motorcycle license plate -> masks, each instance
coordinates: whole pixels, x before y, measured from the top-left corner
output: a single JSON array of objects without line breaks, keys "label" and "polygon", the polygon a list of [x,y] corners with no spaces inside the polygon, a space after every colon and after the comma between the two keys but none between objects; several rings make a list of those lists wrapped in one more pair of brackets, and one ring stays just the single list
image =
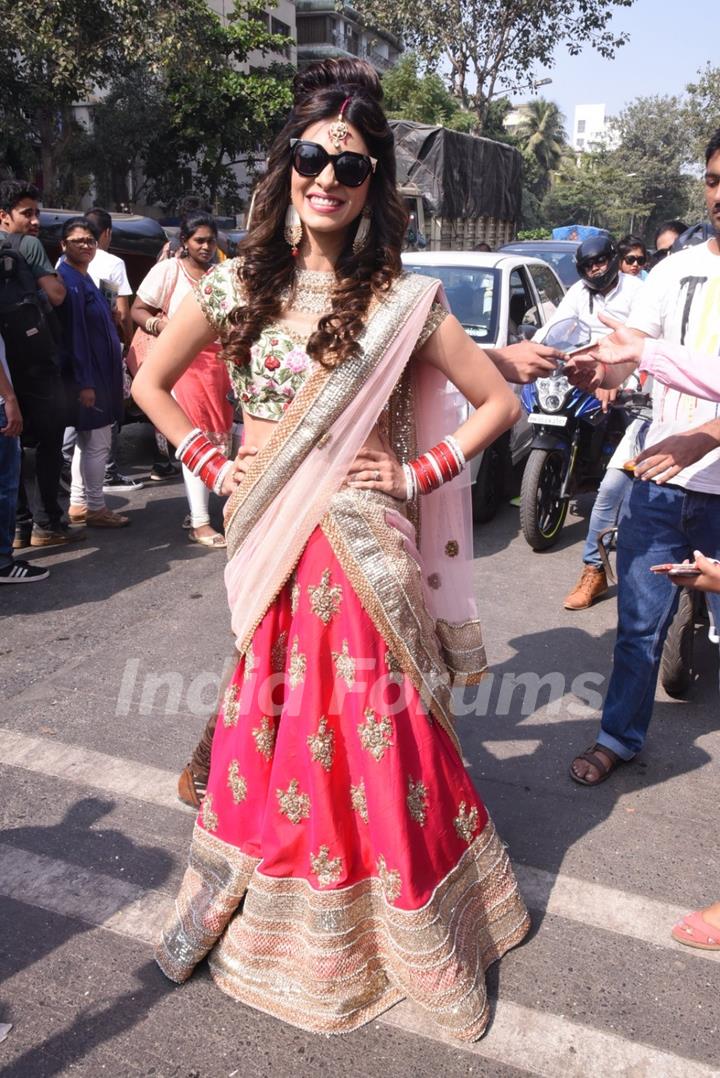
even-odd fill
[{"label": "motorcycle license plate", "polygon": [[561,427],[566,426],[568,419],[566,415],[557,415],[541,413],[529,413],[528,420],[531,424]]}]

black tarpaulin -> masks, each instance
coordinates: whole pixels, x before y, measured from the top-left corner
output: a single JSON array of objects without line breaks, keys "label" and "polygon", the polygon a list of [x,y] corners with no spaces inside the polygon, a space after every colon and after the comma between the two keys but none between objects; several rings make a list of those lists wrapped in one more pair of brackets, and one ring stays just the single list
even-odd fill
[{"label": "black tarpaulin", "polygon": [[513,147],[488,139],[449,130],[444,127],[392,119],[390,125],[394,135],[397,164],[397,177],[399,185],[414,183],[426,199],[433,213],[443,217],[456,218],[488,216],[503,220],[514,220],[519,217],[522,185],[522,158],[520,152]]}]

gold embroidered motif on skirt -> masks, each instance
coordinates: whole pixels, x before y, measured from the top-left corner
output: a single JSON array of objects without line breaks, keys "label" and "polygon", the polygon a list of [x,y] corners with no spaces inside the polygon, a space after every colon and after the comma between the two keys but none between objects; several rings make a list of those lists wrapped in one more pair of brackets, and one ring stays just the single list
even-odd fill
[{"label": "gold embroidered motif on skirt", "polygon": [[223,723],[226,728],[236,726],[239,718],[239,703],[240,691],[238,685],[232,684],[228,686],[224,695],[222,708],[223,712]]},{"label": "gold embroidered motif on skirt", "polygon": [[406,801],[411,817],[423,827],[426,821],[428,804],[428,792],[425,784],[422,780],[414,781],[409,775],[408,780],[408,792]]},{"label": "gold embroidered motif on skirt", "polygon": [[239,760],[233,759],[230,763],[228,771],[228,778],[227,783],[230,790],[235,804],[241,803],[247,797],[247,781],[243,776],[239,774]]},{"label": "gold embroidered motif on skirt", "polygon": [[305,678],[307,663],[306,655],[299,652],[299,638],[295,636],[292,647],[288,669],[288,678],[291,688],[295,689]]},{"label": "gold embroidered motif on skirt", "polygon": [[320,720],[317,731],[307,737],[307,743],[313,760],[321,764],[324,770],[329,772],[332,766],[334,753],[334,731],[327,728],[327,719],[324,715]]},{"label": "gold embroidered motif on skirt", "polygon": [[311,871],[316,876],[321,887],[327,887],[339,881],[342,874],[342,861],[340,857],[332,858],[329,857],[329,847],[325,845],[321,845],[317,855],[310,854]]},{"label": "gold embroidered motif on skirt", "polygon": [[298,582],[294,579],[291,590],[291,612],[293,616],[297,614],[299,606],[301,592],[301,588]]},{"label": "gold embroidered motif on skirt", "polygon": [[280,812],[288,818],[290,822],[296,825],[310,816],[311,803],[308,793],[299,793],[299,783],[297,779],[292,779],[287,790],[279,788],[276,791]]},{"label": "gold embroidered motif on skirt", "polygon": [[278,673],[284,671],[287,657],[287,649],[288,635],[286,631],[282,631],[278,637],[271,650],[271,665],[273,672]]},{"label": "gold embroidered motif on skirt", "polygon": [[217,830],[219,823],[218,815],[212,810],[212,794],[206,794],[202,803],[201,809],[201,813],[203,825],[207,831],[212,832]]},{"label": "gold embroidered motif on skirt", "polygon": [[368,823],[368,813],[365,788],[363,779],[356,785],[350,785],[351,803],[352,807],[366,824]]},{"label": "gold embroidered motif on skirt", "polygon": [[457,540],[451,539],[446,543],[445,548],[445,552],[446,556],[453,558],[459,554],[459,544]]},{"label": "gold embroidered motif on skirt", "polygon": [[465,801],[461,801],[458,807],[458,815],[453,821],[455,829],[459,837],[469,844],[471,843],[478,825],[478,810],[475,805],[468,813]]},{"label": "gold embroidered motif on skirt", "polygon": [[265,716],[261,719],[260,726],[252,729],[252,735],[256,745],[257,751],[268,761],[272,758],[276,737],[276,729],[275,724],[272,718]]},{"label": "gold embroidered motif on skirt", "polygon": [[245,655],[245,659],[244,672],[243,676],[245,681],[250,679],[254,673],[257,666],[257,660],[251,643],[246,650]]},{"label": "gold embroidered motif on skirt", "polygon": [[329,569],[323,571],[320,584],[315,586],[308,585],[308,590],[310,597],[310,605],[313,612],[327,626],[334,616],[338,613],[342,599],[342,590],[340,586],[331,584],[331,574]]},{"label": "gold embroidered motif on skirt", "polygon": [[402,886],[400,874],[398,870],[389,870],[386,863],[384,856],[380,855],[377,861],[377,871],[380,879],[388,902],[394,903],[401,891]]},{"label": "gold embroidered motif on skirt", "polygon": [[362,747],[372,755],[377,762],[381,761],[387,749],[393,744],[392,737],[392,722],[389,716],[378,717],[371,707],[364,711],[366,721],[357,727]]},{"label": "gold embroidered motif on skirt", "polygon": [[349,646],[347,640],[343,640],[342,647],[342,652],[332,652],[332,656],[338,678],[339,676],[350,689],[353,685],[355,680],[356,661],[353,657],[349,655]]}]

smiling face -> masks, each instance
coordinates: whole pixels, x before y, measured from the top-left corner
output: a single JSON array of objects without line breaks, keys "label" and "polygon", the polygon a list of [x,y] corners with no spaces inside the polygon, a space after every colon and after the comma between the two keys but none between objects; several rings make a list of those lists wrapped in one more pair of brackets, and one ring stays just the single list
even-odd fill
[{"label": "smiling face", "polygon": [[[366,204],[371,180],[370,176],[358,187],[346,187],[336,180],[332,161],[331,160],[317,177],[302,177],[291,167],[291,199],[305,228],[311,233],[323,234],[345,231],[360,214]],[[349,134],[339,150],[330,139],[329,129],[337,117],[333,116],[313,124],[303,131],[300,139],[318,143],[332,156],[346,150],[369,155],[369,150],[359,131],[352,124],[347,124]]]}]

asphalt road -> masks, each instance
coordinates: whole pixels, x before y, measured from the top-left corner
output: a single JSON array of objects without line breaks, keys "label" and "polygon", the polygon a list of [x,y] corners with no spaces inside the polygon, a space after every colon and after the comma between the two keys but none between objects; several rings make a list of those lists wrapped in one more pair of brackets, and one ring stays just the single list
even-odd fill
[{"label": "asphalt road", "polygon": [[[95,1075],[207,1078],[349,1074],[378,1078],[441,1075],[684,1078],[720,1075],[720,956],[679,947],[668,936],[675,915],[720,897],[718,833],[718,649],[700,638],[698,677],[688,702],[658,696],[647,749],[597,790],[580,789],[567,778],[570,758],[591,742],[610,664],[615,616],[614,594],[585,613],[565,612],[561,601],[577,576],[590,500],[571,516],[558,549],[533,555],[519,533],[518,511],[509,505],[477,534],[476,583],[493,675],[459,726],[467,764],[510,850],[535,921],[531,938],[490,973],[494,1023],[482,1042],[462,1048],[442,1042],[426,1021],[404,1003],[357,1033],[339,1038],[316,1038],[234,1003],[214,988],[202,967],[182,988],[167,983],[152,962],[151,943],[183,871],[194,816],[174,799],[175,777],[200,731],[231,643],[222,576],[224,555],[190,546],[180,526],[185,510],[182,485],[178,482],[109,500],[129,513],[133,525],[121,533],[89,532],[87,541],[71,550],[34,550],[26,556],[53,569],[47,582],[2,589],[0,640],[2,816],[0,843],[0,1033],[0,1074],[8,1076]],[[127,440],[134,464],[151,453],[147,433],[135,430]]]}]

